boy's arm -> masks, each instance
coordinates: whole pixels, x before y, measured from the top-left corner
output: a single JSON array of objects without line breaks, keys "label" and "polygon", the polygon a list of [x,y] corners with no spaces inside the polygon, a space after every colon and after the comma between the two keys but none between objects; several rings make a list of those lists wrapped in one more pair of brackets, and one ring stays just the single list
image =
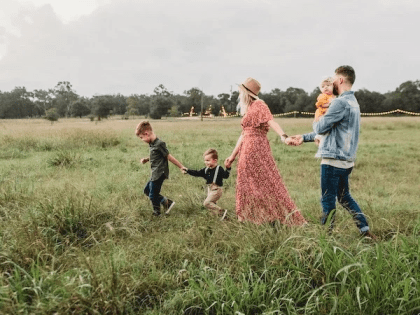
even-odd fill
[{"label": "boy's arm", "polygon": [[223,178],[227,179],[228,177],[229,179],[231,168],[226,168],[226,170],[224,170],[223,174]]},{"label": "boy's arm", "polygon": [[167,157],[168,161],[169,161],[181,169],[182,169],[186,168],[174,157],[170,154],[168,154]]},{"label": "boy's arm", "polygon": [[201,169],[197,171],[197,170],[186,169],[187,173],[190,175],[197,177],[201,177],[205,178],[205,168]]}]

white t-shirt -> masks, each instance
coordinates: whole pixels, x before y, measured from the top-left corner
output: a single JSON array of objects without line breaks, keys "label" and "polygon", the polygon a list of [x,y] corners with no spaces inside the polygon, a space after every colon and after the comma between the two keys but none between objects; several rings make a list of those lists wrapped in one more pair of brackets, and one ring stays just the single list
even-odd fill
[{"label": "white t-shirt", "polygon": [[352,167],[354,167],[354,161],[349,161],[333,159],[323,158],[321,161],[321,166],[322,164],[327,165],[329,165],[337,168],[348,169]]}]

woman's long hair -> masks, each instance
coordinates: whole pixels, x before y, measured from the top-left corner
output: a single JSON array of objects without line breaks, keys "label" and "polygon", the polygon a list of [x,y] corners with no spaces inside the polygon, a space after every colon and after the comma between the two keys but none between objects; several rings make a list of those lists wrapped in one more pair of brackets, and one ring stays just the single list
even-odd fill
[{"label": "woman's long hair", "polygon": [[243,117],[246,113],[251,103],[255,101],[259,97],[255,98],[254,96],[250,95],[246,88],[244,86],[240,85],[239,86],[239,97],[240,113]]}]

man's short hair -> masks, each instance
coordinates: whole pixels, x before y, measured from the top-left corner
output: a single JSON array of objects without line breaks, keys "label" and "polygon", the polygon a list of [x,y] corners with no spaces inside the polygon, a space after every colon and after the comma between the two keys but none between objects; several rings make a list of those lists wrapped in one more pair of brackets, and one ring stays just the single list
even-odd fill
[{"label": "man's short hair", "polygon": [[203,155],[204,157],[208,155],[211,155],[212,159],[218,159],[218,153],[216,149],[211,148],[207,150],[206,150]]},{"label": "man's short hair", "polygon": [[152,128],[151,123],[150,125],[149,121],[142,121],[137,125],[135,133],[137,137],[138,136],[141,134],[142,134],[147,131],[153,131]]},{"label": "man's short hair", "polygon": [[353,67],[346,65],[345,65],[337,68],[335,71],[336,74],[341,75],[346,78],[347,81],[352,85],[354,84],[356,76]]}]

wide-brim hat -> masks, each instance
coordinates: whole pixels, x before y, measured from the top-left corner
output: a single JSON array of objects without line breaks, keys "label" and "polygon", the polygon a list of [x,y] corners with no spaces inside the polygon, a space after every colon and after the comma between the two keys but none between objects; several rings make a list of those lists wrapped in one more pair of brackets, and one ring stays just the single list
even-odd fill
[{"label": "wide-brim hat", "polygon": [[250,95],[258,99],[258,95],[261,89],[261,84],[256,80],[250,77],[249,77],[241,84],[240,85],[242,86],[247,90]]}]

